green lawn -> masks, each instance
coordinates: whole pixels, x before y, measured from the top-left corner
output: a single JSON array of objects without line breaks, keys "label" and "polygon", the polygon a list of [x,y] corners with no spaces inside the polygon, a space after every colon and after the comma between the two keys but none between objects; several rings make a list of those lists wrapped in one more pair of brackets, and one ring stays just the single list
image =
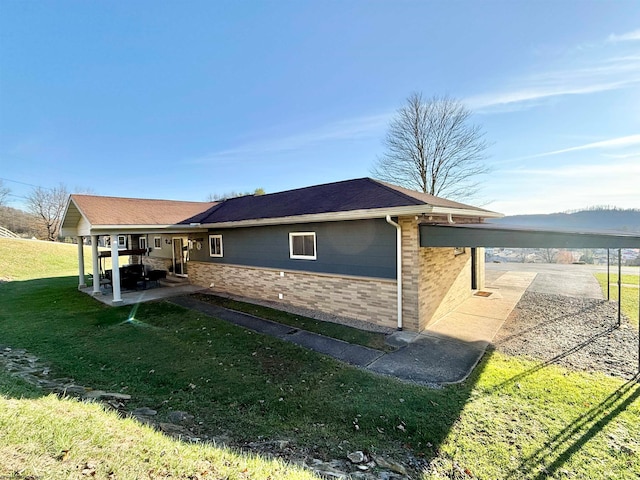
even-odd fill
[{"label": "green lawn", "polygon": [[0,395],[0,478],[33,479],[89,478],[105,479],[164,478],[203,479],[253,479],[278,478],[300,480],[316,478],[309,473],[280,461],[268,460],[209,445],[192,445],[173,440],[131,419],[122,419],[114,411],[106,411],[98,404],[83,403],[70,399],[61,400],[53,395],[38,398],[37,391],[0,372],[0,386],[3,390],[7,387],[15,393],[19,390],[23,396],[18,400],[9,394]]},{"label": "green lawn", "polygon": [[[542,368],[534,362],[490,352],[465,384],[436,389],[421,387],[370,374],[309,351],[167,303],[143,304],[136,309],[108,307],[75,290],[76,278],[64,277],[15,281],[0,285],[0,342],[27,349],[51,363],[54,375],[74,377],[78,382],[96,388],[126,392],[133,396],[132,406],[147,406],[157,409],[161,418],[171,409],[187,410],[202,423],[201,435],[225,435],[235,442],[284,438],[324,459],[343,457],[354,449],[380,453],[402,461],[406,453],[433,462],[433,471],[424,478],[446,478],[465,469],[478,478],[636,478],[640,473],[640,385],[601,375],[577,373],[553,366]],[[175,477],[186,478],[185,470],[163,459],[161,452],[174,452],[188,459],[207,458],[211,472],[230,465],[231,478],[266,478],[265,469],[280,469],[278,465],[253,466],[247,457],[222,457],[226,453],[167,442],[158,436],[147,440],[145,429],[73,402],[33,397],[33,391],[0,376],[0,458],[19,457],[26,469],[52,459],[70,444],[74,465],[92,459],[110,467],[123,455],[120,445],[134,446],[125,462],[132,473],[122,473],[115,478],[144,477],[144,468],[165,469]],[[95,428],[81,425],[88,417],[97,421]],[[0,273],[7,268],[5,257],[0,254]],[[104,445],[97,440],[93,432],[104,432]],[[155,467],[144,465],[148,457]]]},{"label": "green lawn", "polygon": [[[638,327],[639,296],[638,287],[638,275],[623,274],[621,280],[623,284],[622,291],[621,307],[622,311],[629,319],[631,324]],[[617,301],[618,295],[618,289],[617,285],[618,277],[617,273],[610,276],[610,299]],[[607,273],[595,273],[594,275],[599,282],[606,299],[607,289]]]}]

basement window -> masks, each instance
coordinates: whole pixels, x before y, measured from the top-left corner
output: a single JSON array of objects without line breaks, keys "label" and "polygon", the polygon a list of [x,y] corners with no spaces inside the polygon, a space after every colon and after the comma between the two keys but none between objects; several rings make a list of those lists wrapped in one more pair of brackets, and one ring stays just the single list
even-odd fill
[{"label": "basement window", "polygon": [[221,233],[216,235],[209,235],[210,257],[223,257],[223,242]]},{"label": "basement window", "polygon": [[289,232],[290,259],[297,259],[316,260],[316,236],[315,232]]}]

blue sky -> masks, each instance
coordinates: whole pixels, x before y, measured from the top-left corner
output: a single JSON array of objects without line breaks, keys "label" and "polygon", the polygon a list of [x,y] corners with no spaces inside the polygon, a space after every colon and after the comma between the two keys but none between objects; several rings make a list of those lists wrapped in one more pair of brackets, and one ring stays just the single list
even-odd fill
[{"label": "blue sky", "polygon": [[640,209],[640,2],[634,1],[355,1],[180,1],[63,1],[47,2],[0,0],[0,177],[11,190],[10,205],[20,208],[32,185],[52,187],[62,182],[70,189],[87,189],[101,195],[202,200],[209,194],[263,188],[269,192],[370,175],[373,164],[383,152],[383,140],[389,120],[411,92],[418,91],[427,97],[446,94],[460,99],[474,112],[473,121],[482,125],[491,144],[488,162],[492,170],[476,203],[507,214],[556,212],[603,204]]}]

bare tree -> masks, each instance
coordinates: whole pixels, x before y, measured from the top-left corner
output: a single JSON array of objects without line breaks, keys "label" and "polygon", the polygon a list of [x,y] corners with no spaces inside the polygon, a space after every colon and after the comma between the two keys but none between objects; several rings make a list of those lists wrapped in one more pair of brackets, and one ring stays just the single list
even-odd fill
[{"label": "bare tree", "polygon": [[558,249],[549,248],[545,248],[540,250],[541,256],[544,262],[547,263],[551,264],[556,263],[558,255]]},{"label": "bare tree", "polygon": [[2,179],[0,179],[0,206],[4,206],[9,195],[11,191],[10,188],[6,187]]},{"label": "bare tree", "polygon": [[265,191],[262,187],[254,189],[254,192],[241,192],[231,191],[223,194],[211,193],[208,195],[206,201],[212,202],[225,200],[239,197],[252,195],[257,196],[265,195]]},{"label": "bare tree", "polygon": [[470,123],[471,112],[460,102],[447,96],[431,98],[425,101],[420,93],[413,93],[392,119],[384,142],[387,151],[378,159],[371,173],[379,179],[434,195],[458,199],[470,198],[477,195],[480,185],[479,176],[488,173],[489,169],[484,163],[488,146],[484,133],[480,127]]},{"label": "bare tree", "polygon": [[67,188],[62,183],[56,187],[51,189],[47,189],[40,187],[34,188],[27,198],[27,204],[28,210],[38,218],[41,225],[46,229],[47,239],[50,241],[56,241],[58,237],[60,229],[62,217],[69,195]]}]

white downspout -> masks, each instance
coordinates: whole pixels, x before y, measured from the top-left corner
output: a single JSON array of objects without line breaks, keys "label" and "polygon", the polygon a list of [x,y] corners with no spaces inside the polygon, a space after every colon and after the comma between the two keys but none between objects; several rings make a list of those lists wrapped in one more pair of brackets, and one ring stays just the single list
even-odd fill
[{"label": "white downspout", "polygon": [[392,220],[390,215],[386,215],[386,222],[396,228],[397,242],[396,240],[397,246],[397,328],[400,332],[403,328],[402,307],[402,234],[400,225]]}]

